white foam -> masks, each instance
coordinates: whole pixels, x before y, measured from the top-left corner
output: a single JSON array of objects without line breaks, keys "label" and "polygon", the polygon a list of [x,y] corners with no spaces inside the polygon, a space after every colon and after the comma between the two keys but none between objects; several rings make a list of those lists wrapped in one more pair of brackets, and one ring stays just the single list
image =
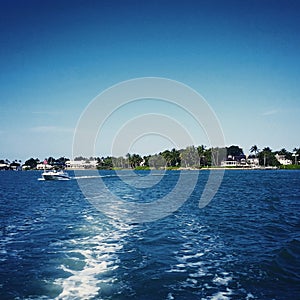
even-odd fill
[{"label": "white foam", "polygon": [[203,262],[201,261],[197,261],[195,262],[187,263],[187,266],[189,267],[196,268],[194,267],[199,267],[203,265]]},{"label": "white foam", "polygon": [[193,273],[189,274],[190,277],[195,278],[202,277],[208,275],[207,272],[204,271],[204,270],[199,269],[196,273]]},{"label": "white foam", "polygon": [[[117,253],[123,246],[119,241],[125,236],[126,232],[130,227],[126,226],[123,226],[121,231],[115,228],[110,228],[109,232],[106,228],[99,228],[99,225],[95,226],[93,223],[90,228],[90,232],[96,232],[100,234],[92,235],[78,239],[72,239],[67,241],[69,250],[64,252],[67,257],[68,263],[61,264],[60,268],[64,271],[71,275],[66,278],[59,278],[55,280],[55,284],[57,284],[62,288],[62,292],[55,298],[58,300],[81,299],[90,299],[97,296],[101,288],[101,284],[114,283],[114,278],[110,275],[110,280],[107,280],[107,275],[102,281],[101,276],[113,271],[118,268],[119,259]],[[82,261],[82,268],[78,270],[78,262]],[[95,218],[85,217],[88,221],[93,222]],[[75,263],[75,268],[70,266],[72,261]]]},{"label": "white foam", "polygon": [[188,278],[187,281],[192,283],[193,284],[195,285],[199,282],[197,280],[192,278]]},{"label": "white foam", "polygon": [[210,297],[209,298],[209,299],[214,300],[228,300],[232,299],[228,296],[232,295],[232,290],[227,288],[225,293],[225,291],[223,292],[219,292]]},{"label": "white foam", "polygon": [[167,300],[171,300],[175,299],[173,295],[171,294],[173,293],[168,293],[167,298]]},{"label": "white foam", "polygon": [[168,273],[177,273],[175,272],[182,273],[187,271],[184,269],[180,269],[172,268],[172,269],[165,271]]},{"label": "white foam", "polygon": [[195,254],[189,255],[184,255],[180,257],[178,257],[178,260],[182,261],[186,261],[194,258],[198,258],[204,255],[204,253],[200,252]]},{"label": "white foam", "polygon": [[214,279],[213,280],[214,283],[221,285],[223,285],[227,286],[229,282],[230,280],[231,282],[232,278],[231,276],[223,277],[223,278],[216,275]]},{"label": "white foam", "polygon": [[104,176],[93,175],[89,175],[91,176],[78,176],[72,178],[77,180],[80,179],[90,179],[102,177]]},{"label": "white foam", "polygon": [[76,176],[71,178],[74,179],[78,180],[84,179],[89,179],[102,178],[113,177],[117,177],[117,175],[84,175],[82,176]]}]

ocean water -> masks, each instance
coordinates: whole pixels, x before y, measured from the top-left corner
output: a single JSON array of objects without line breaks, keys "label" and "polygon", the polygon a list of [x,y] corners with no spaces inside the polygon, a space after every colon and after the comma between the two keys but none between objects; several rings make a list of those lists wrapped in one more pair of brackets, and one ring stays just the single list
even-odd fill
[{"label": "ocean water", "polygon": [[[98,182],[87,170],[70,181],[37,181],[41,173],[33,171],[27,172],[0,171],[0,299],[144,299],[300,299],[300,171],[247,171],[229,170],[225,172],[222,184],[212,201],[205,208],[199,209],[198,202],[209,174],[208,170],[200,170],[195,190],[178,210],[161,219],[145,223],[124,222],[117,214],[112,218],[97,210],[86,198],[77,183],[83,181],[93,189]],[[126,202],[149,202],[157,200],[163,195],[171,192],[179,178],[179,171],[170,171],[163,173],[136,172],[136,177],[121,171],[126,181],[112,171],[103,171],[102,175],[108,189]],[[198,171],[186,171],[181,174],[187,178]],[[172,197],[181,197],[179,192]]]}]

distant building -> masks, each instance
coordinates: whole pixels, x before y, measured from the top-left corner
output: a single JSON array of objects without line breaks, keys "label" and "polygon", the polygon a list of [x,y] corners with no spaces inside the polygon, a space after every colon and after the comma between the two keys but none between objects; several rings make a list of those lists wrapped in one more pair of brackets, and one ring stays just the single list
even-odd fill
[{"label": "distant building", "polygon": [[251,167],[258,167],[259,165],[259,158],[252,156],[248,156],[247,160],[247,164]]},{"label": "distant building", "polygon": [[39,170],[45,170],[43,169],[49,170],[53,168],[53,166],[48,164],[40,163],[41,164],[37,164],[36,169]]},{"label": "distant building", "polygon": [[292,160],[287,159],[286,160],[285,155],[282,155],[276,154],[275,157],[280,164],[283,165],[290,165],[292,164]]},{"label": "distant building", "polygon": [[9,165],[4,163],[1,163],[0,166],[0,170],[8,170],[9,169]]},{"label": "distant building", "polygon": [[221,163],[221,167],[246,167],[247,165],[246,156],[244,155],[234,156],[228,155],[227,159],[222,161]]},{"label": "distant building", "polygon": [[255,168],[259,167],[259,160],[257,157],[253,156],[252,155],[247,157],[245,155],[235,156],[237,157],[229,155],[226,160],[222,161],[221,163],[221,167],[234,167],[251,168]]},{"label": "distant building", "polygon": [[65,162],[66,167],[72,169],[95,169],[97,166],[97,160],[84,160],[74,161],[70,160]]},{"label": "distant building", "polygon": [[227,158],[229,159],[226,160],[221,162],[221,167],[236,167],[238,166],[238,162],[235,160]]},{"label": "distant building", "polygon": [[21,165],[21,164],[15,161],[13,162],[9,165],[9,168],[12,170],[18,171],[22,170]]}]

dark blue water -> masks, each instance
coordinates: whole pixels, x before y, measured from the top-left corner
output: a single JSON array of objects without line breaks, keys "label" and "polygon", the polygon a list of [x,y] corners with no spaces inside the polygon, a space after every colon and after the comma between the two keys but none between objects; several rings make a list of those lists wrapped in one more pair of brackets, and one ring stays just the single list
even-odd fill
[{"label": "dark blue water", "polygon": [[[38,181],[39,172],[0,172],[0,299],[191,299],[300,299],[300,171],[243,171],[231,170],[226,172],[221,187],[210,204],[202,209],[198,209],[198,201],[210,171],[201,171],[196,189],[179,210],[160,220],[142,224],[128,223],[107,217],[92,206],[82,193],[76,180],[64,181]],[[125,185],[114,173],[104,171],[106,186],[125,201],[153,201],[174,187],[178,179],[178,171],[167,172],[165,177],[152,188],[139,188],[130,185],[130,177]],[[86,171],[80,180],[86,180],[92,187],[96,180]],[[146,173],[140,173],[142,181],[153,180],[154,176]],[[188,171],[183,176],[190,176]]]}]

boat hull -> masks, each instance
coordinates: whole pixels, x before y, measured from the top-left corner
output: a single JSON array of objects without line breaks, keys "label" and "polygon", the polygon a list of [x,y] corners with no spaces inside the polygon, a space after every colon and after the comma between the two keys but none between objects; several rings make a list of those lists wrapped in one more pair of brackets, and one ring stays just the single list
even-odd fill
[{"label": "boat hull", "polygon": [[70,178],[68,174],[64,172],[45,172],[42,174],[42,178],[45,180],[69,180]]}]

